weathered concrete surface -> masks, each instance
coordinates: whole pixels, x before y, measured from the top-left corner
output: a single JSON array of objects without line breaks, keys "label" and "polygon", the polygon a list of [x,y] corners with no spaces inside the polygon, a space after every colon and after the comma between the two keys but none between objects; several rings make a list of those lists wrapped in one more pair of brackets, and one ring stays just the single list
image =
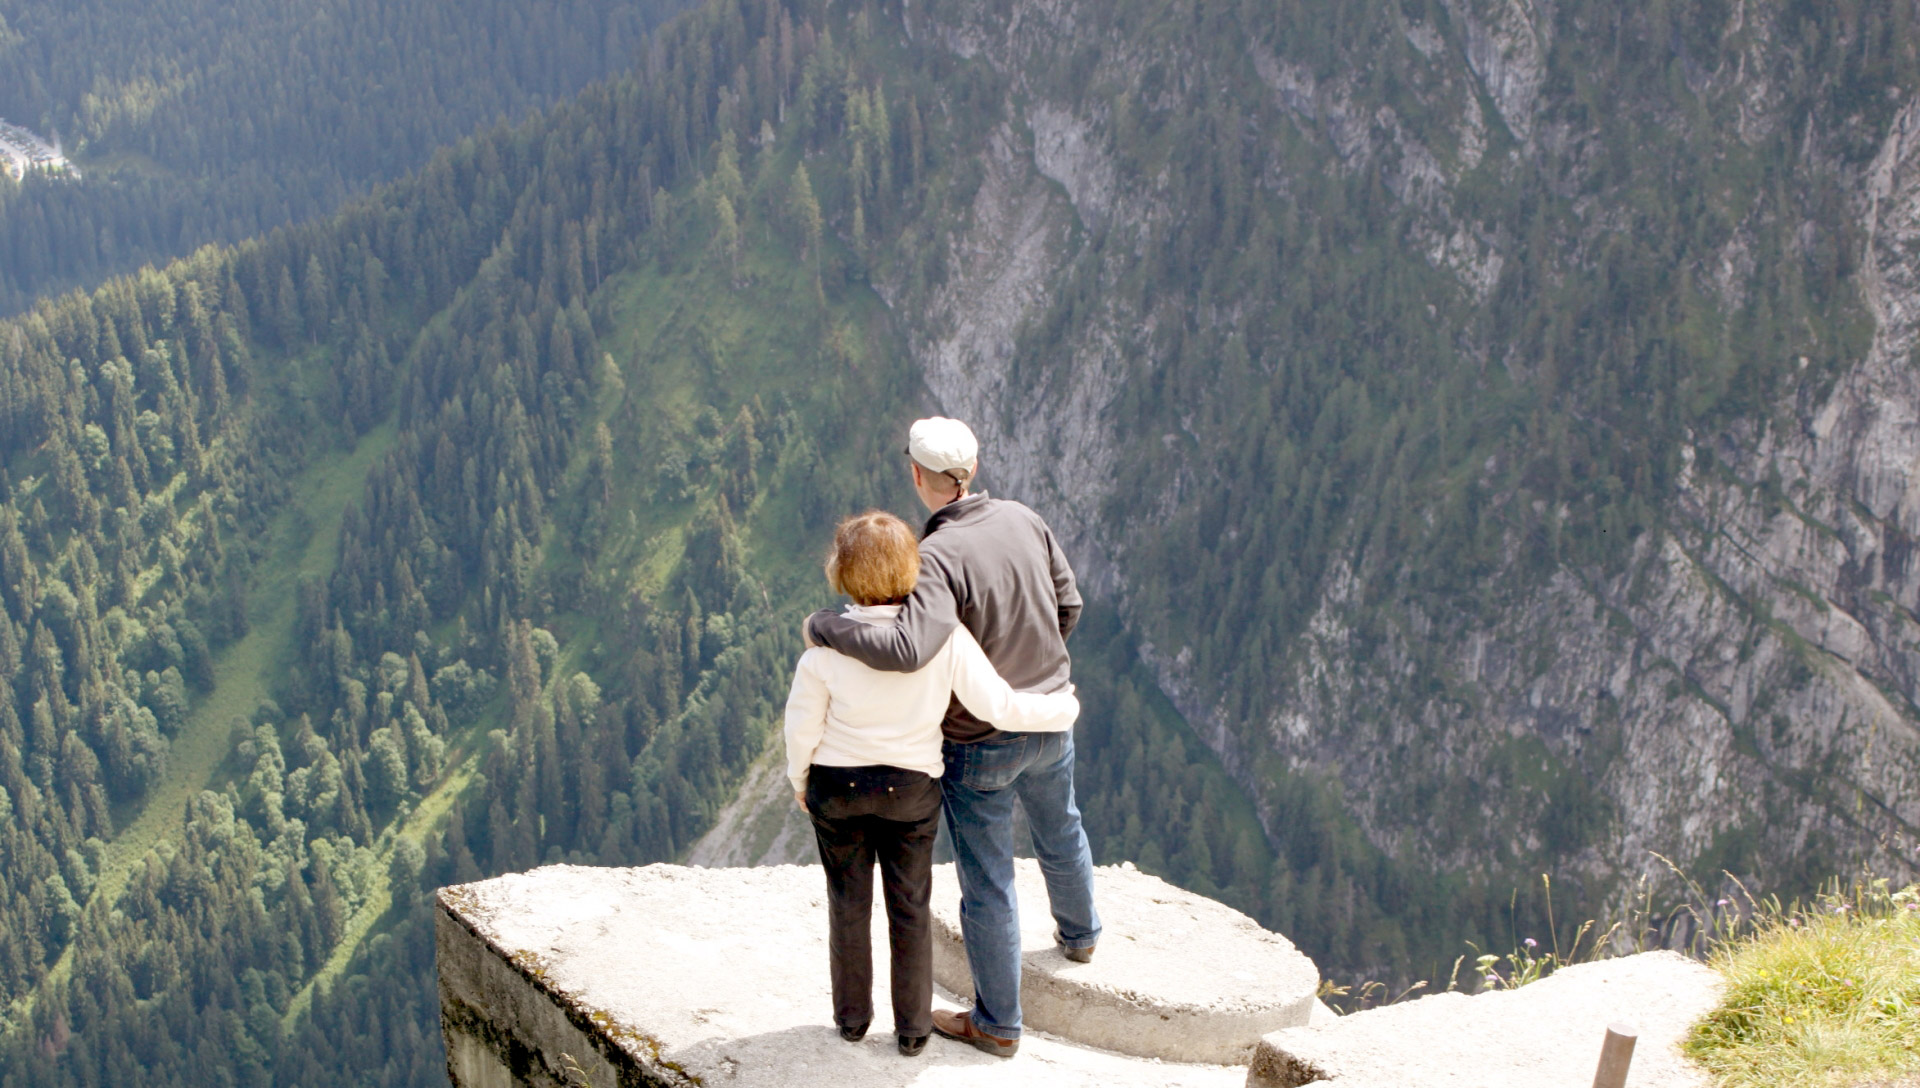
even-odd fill
[{"label": "weathered concrete surface", "polygon": [[[441,998],[451,1077],[457,1088],[578,1085],[765,1086],[818,1082],[837,1088],[891,1088],[902,1085],[1239,1087],[1245,1080],[1244,1066],[1189,1064],[1111,1053],[1038,1030],[1027,1033],[1018,1056],[1007,1062],[937,1037],[920,1058],[903,1058],[894,1050],[885,982],[884,915],[876,908],[876,1015],[874,1031],[861,1044],[846,1044],[834,1032],[830,1012],[823,877],[818,867],[700,869],[658,865],[634,870],[555,866],[441,890],[437,926]],[[1264,954],[1256,936],[1208,921],[1207,902],[1133,872],[1096,871],[1110,929],[1093,964],[1150,966],[1147,950],[1164,924],[1174,927],[1159,947],[1166,956],[1212,964],[1197,932],[1182,934],[1171,914],[1136,923],[1132,910],[1186,904],[1189,926],[1213,930],[1209,938]],[[1220,1009],[1234,1009],[1269,991],[1267,981],[1237,979],[1234,972],[1263,961],[1251,959],[1220,971],[1207,990]],[[1143,984],[1164,982],[1175,1001],[1193,1005],[1202,970],[1168,970],[1143,976],[1133,999],[1149,1008],[1157,999]],[[1087,990],[1121,992],[1102,974],[1089,975]],[[1160,885],[1165,902],[1152,903],[1151,885]],[[936,1002],[956,1007],[949,994],[936,994]],[[1044,916],[1044,897],[1027,900]]]},{"label": "weathered concrete surface", "polygon": [[1724,986],[1716,972],[1674,953],[1656,952],[1567,968],[1527,987],[1469,997],[1456,991],[1273,1033],[1262,1040],[1247,1076],[1247,1088],[1291,1088],[1311,1084],[1365,1088],[1589,1088],[1608,1024],[1621,1021],[1637,1028],[1639,1035],[1628,1083],[1635,1088],[1707,1088],[1706,1073],[1680,1055],[1676,1048],[1689,1026],[1716,1005]]},{"label": "weathered concrete surface", "polygon": [[[1027,1026],[1121,1053],[1178,1061],[1245,1064],[1262,1036],[1279,1028],[1308,1024],[1319,981],[1318,969],[1284,937],[1264,929],[1242,913],[1124,865],[1097,870],[1097,903],[1106,928],[1092,963],[1071,962],[1056,949],[1044,880],[1037,862],[1025,859],[1016,862],[1023,949],[1022,1009]],[[958,884],[951,866],[940,866],[935,874],[935,975],[941,985],[970,1003],[972,987],[960,931]]]}]

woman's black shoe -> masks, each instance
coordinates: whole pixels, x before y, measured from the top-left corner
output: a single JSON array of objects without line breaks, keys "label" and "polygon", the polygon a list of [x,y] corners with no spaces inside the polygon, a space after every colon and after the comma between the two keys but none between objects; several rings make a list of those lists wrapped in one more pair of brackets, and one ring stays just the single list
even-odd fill
[{"label": "woman's black shoe", "polygon": [[839,1034],[842,1039],[849,1042],[858,1042],[863,1038],[868,1029],[869,1024],[862,1024],[854,1027],[842,1026],[838,1028]]},{"label": "woman's black shoe", "polygon": [[915,1036],[897,1035],[899,1052],[904,1056],[911,1057],[917,1056],[922,1053],[928,1041],[928,1035]]}]

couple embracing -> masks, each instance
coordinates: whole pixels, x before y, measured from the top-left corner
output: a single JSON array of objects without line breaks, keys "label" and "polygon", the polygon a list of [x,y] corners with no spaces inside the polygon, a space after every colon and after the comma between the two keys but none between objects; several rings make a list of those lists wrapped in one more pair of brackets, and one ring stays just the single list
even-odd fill
[{"label": "couple embracing", "polygon": [[[789,778],[814,827],[828,886],[830,966],[835,1020],[843,1039],[860,1041],[873,1017],[870,923],[873,868],[878,862],[890,932],[892,1008],[900,1053],[917,1055],[933,1031],[1005,1058],[1017,1052],[1021,1031],[1021,951],[1014,877],[1013,803],[1019,797],[1046,882],[1059,949],[1072,960],[1089,961],[1102,929],[1093,903],[1091,855],[1074,797],[1072,725],[1078,714],[1065,642],[1082,610],[1072,571],[1045,521],[1024,505],[971,492],[979,445],[965,423],[935,416],[912,424],[907,451],[915,491],[931,513],[919,542],[900,519],[875,510],[841,522],[826,567],[829,583],[854,601],[843,613],[817,612],[804,624],[808,649],[800,659],[784,716]],[[959,1013],[932,1010],[931,869],[937,822],[944,810],[960,885],[962,931],[975,990],[973,1008]]]}]

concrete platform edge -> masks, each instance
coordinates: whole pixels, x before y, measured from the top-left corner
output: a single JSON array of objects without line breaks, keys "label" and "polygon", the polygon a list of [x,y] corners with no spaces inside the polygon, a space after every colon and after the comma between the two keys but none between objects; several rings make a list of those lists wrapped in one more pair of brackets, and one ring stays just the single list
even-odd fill
[{"label": "concrete platform edge", "polygon": [[448,1075],[453,1088],[571,1088],[580,1082],[568,1061],[592,1084],[634,1088],[692,1088],[700,1082],[657,1058],[659,1044],[634,1032],[634,1047],[654,1052],[653,1061],[632,1052],[587,1010],[549,984],[537,960],[500,947],[460,914],[447,897],[458,889],[442,889],[436,898],[435,933],[442,1025],[448,1048]]}]

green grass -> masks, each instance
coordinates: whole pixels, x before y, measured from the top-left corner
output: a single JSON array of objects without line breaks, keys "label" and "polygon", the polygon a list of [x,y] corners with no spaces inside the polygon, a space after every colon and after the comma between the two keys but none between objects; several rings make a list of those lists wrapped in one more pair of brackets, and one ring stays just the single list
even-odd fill
[{"label": "green grass", "polygon": [[[919,390],[918,379],[897,364],[905,353],[878,297],[866,288],[829,287],[824,300],[815,297],[809,273],[785,241],[756,227],[742,249],[739,282],[714,259],[679,268],[648,262],[606,279],[596,299],[609,316],[601,345],[614,362],[615,381],[604,381],[594,416],[614,428],[616,479],[611,507],[616,516],[598,560],[626,569],[633,582],[653,594],[668,584],[682,553],[685,528],[714,485],[697,486],[685,499],[663,500],[647,491],[666,430],[689,430],[694,416],[711,406],[730,427],[741,404],[758,398],[765,409],[786,398],[806,411],[844,395],[845,375],[819,379],[821,342],[837,326],[848,353],[845,370],[867,374],[899,371],[899,385],[884,391],[871,425],[888,431],[900,429]],[[812,590],[819,578],[816,541],[794,541],[782,531],[797,522],[796,506],[813,498],[775,485],[771,457],[759,466],[763,488],[751,509],[732,511],[753,548],[752,569],[777,599],[793,588]],[[570,488],[584,473],[585,442],[566,473]],[[636,430],[621,422],[627,402],[638,404]],[[820,456],[838,464],[838,451],[825,450]],[[912,502],[904,484],[893,494]]]},{"label": "green grass", "polygon": [[1720,1006],[1695,1027],[1683,1049],[1710,1070],[1722,1088],[1755,1088],[1794,1085],[1835,1088],[1920,1072],[1920,884],[1892,894],[1883,880],[1842,894],[1836,889],[1805,910],[1763,912],[1753,934],[1721,945],[1712,958],[1714,966],[1727,978],[1728,989]]}]

